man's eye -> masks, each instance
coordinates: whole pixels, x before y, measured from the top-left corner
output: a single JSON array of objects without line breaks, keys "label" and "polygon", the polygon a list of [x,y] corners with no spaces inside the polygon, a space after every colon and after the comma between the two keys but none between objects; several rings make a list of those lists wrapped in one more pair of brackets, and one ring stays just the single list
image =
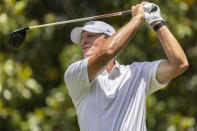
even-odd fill
[{"label": "man's eye", "polygon": [[88,38],[90,38],[94,37],[94,35],[89,35]]}]

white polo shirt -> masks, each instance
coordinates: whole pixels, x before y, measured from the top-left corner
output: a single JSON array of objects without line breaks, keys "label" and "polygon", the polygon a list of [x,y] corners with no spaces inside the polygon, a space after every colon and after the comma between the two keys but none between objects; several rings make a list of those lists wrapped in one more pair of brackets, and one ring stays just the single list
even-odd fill
[{"label": "white polo shirt", "polygon": [[87,58],[71,64],[66,72],[64,77],[66,85],[68,89],[69,94],[71,97],[77,112],[79,126],[81,131],[146,131],[146,96],[166,86],[166,84],[159,84],[155,77],[158,66],[161,60],[152,62],[135,62],[130,65],[125,66],[123,65],[119,65],[117,61],[110,74],[105,70],[99,75],[90,84],[88,77],[87,66],[89,57]]}]

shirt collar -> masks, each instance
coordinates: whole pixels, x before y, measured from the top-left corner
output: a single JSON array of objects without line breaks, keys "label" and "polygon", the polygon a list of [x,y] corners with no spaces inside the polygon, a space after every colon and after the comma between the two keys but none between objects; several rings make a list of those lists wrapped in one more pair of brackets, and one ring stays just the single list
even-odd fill
[{"label": "shirt collar", "polygon": [[109,77],[119,75],[120,73],[120,65],[115,59],[115,64],[110,73],[108,73],[106,69],[101,73],[102,76],[109,75]]}]

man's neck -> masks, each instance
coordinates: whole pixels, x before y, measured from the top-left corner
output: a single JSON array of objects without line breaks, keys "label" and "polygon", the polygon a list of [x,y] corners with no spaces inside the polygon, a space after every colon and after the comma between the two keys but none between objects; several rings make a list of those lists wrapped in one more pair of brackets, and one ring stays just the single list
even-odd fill
[{"label": "man's neck", "polygon": [[110,61],[106,68],[107,72],[110,73],[112,69],[115,65],[115,60],[111,60],[113,61]]}]

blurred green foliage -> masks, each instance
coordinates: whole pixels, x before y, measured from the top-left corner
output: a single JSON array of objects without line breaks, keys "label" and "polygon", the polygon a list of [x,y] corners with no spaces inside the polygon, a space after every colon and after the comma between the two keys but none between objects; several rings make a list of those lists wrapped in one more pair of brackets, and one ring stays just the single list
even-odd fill
[{"label": "blurred green foliage", "polygon": [[[3,131],[68,131],[79,131],[76,113],[71,100],[66,89],[63,78],[65,71],[70,64],[82,58],[80,45],[72,44],[69,37],[71,29],[75,26],[81,26],[85,22],[66,25],[33,30],[27,32],[27,36],[24,47],[17,50],[13,49],[8,46],[8,34],[14,30],[21,27],[28,26],[83,17],[130,9],[131,5],[141,2],[137,0],[132,0],[128,1],[124,0],[80,0],[59,0],[55,1],[47,0],[0,0],[0,130]],[[147,127],[149,131],[196,131],[197,129],[197,51],[197,40],[196,36],[197,30],[197,0],[167,0],[163,1],[157,0],[151,0],[160,6],[162,13],[167,25],[177,38],[184,50],[189,60],[190,66],[187,72],[173,80],[165,89],[159,91],[148,97],[147,102]],[[153,30],[149,29],[148,25],[144,24],[138,31],[137,34],[126,49],[117,59],[122,64],[129,64],[135,61],[153,61],[159,59],[166,58],[162,48]],[[131,17],[125,16],[102,19],[118,29],[128,21]]]}]

